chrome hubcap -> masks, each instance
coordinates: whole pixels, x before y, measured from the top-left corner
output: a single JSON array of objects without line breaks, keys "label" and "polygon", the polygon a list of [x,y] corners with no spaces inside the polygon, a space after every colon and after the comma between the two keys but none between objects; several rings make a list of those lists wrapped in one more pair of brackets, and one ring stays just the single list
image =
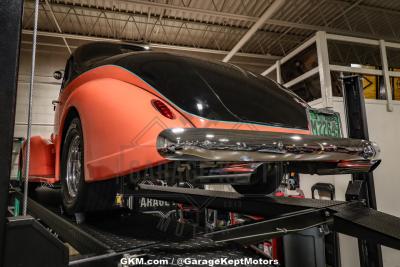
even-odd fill
[{"label": "chrome hubcap", "polygon": [[69,147],[67,159],[66,181],[68,192],[68,194],[72,197],[76,197],[78,192],[79,183],[81,178],[81,159],[80,142],[80,138],[79,136],[75,136],[71,142],[70,146]]}]

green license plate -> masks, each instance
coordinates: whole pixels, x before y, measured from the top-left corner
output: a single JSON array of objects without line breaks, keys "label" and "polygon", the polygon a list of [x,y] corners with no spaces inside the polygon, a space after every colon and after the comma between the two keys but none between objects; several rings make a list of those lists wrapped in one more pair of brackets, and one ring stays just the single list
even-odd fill
[{"label": "green license plate", "polygon": [[322,136],[328,136],[341,138],[342,137],[342,133],[340,117],[339,113],[325,113],[310,109],[309,111],[312,131],[312,134]]}]

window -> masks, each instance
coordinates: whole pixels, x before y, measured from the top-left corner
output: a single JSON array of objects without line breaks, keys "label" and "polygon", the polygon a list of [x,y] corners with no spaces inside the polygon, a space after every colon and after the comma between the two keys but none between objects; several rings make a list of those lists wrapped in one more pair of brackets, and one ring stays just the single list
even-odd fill
[{"label": "window", "polygon": [[370,66],[381,66],[381,62],[380,51],[379,46],[369,45],[365,44],[353,43],[346,42],[334,40],[328,40],[329,60],[330,64],[335,65],[358,67],[364,65],[361,67]]},{"label": "window", "polygon": [[316,44],[313,44],[302,51],[298,54],[281,65],[281,70],[282,80],[284,84],[292,80],[313,69],[318,66],[318,61],[316,48]]}]

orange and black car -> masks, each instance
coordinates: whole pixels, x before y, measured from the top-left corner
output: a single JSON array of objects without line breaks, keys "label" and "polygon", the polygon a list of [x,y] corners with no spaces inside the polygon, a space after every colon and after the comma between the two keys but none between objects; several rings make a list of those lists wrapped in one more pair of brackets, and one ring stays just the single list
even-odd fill
[{"label": "orange and black car", "polygon": [[[56,108],[54,133],[49,140],[34,136],[31,149],[30,182],[42,182],[61,183],[64,206],[68,212],[103,208],[114,200],[117,187],[114,179],[131,175],[170,179],[172,171],[183,171],[185,179],[207,182],[230,183],[235,190],[243,194],[256,193],[267,194],[275,191],[287,170],[303,173],[330,174],[360,172],[368,172],[379,164],[379,148],[374,142],[342,138],[340,118],[333,112],[311,109],[306,102],[287,89],[263,76],[250,72],[232,64],[211,61],[179,55],[150,51],[138,45],[97,42],[81,46],[72,54],[67,63]],[[145,171],[163,168],[163,172]]]}]

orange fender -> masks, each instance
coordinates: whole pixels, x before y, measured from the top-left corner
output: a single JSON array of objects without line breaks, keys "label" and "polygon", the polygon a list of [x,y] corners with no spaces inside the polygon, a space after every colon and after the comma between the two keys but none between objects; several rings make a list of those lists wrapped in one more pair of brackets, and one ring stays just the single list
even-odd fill
[{"label": "orange fender", "polygon": [[[110,78],[90,80],[74,89],[65,100],[61,99],[62,108],[63,112],[58,134],[57,147],[61,148],[62,129],[69,109],[73,108],[78,111],[83,130],[84,152],[85,180],[90,182],[107,179],[124,175],[167,162],[156,150],[156,140],[159,133],[166,128],[183,127],[187,128],[193,126],[184,117],[166,102],[149,92],[127,82]],[[174,119],[166,118],[157,111],[150,102],[155,99],[163,101],[174,114]]]},{"label": "orange fender", "polygon": [[[44,139],[39,136],[33,136],[30,140],[30,149],[29,180],[32,181],[44,181],[48,178],[53,178],[55,174],[55,153],[54,144],[48,140]],[[26,140],[23,145],[21,150],[22,156],[22,167],[24,170],[26,161],[25,155],[26,147]]]}]

